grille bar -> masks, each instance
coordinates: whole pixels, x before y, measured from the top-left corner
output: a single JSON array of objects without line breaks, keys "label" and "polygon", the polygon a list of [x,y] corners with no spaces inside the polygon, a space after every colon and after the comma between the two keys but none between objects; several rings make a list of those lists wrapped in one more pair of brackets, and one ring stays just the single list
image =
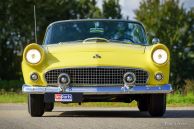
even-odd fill
[{"label": "grille bar", "polygon": [[123,75],[127,72],[133,72],[136,76],[136,80],[135,84],[138,85],[145,85],[148,79],[148,73],[145,71],[141,69],[127,68],[101,67],[90,67],[88,68],[73,68],[57,69],[51,70],[45,73],[45,77],[48,84],[51,85],[57,85],[57,81],[58,77],[61,73],[67,73],[70,77],[71,81],[70,85],[77,86],[106,86],[122,85],[124,84],[123,79]]}]

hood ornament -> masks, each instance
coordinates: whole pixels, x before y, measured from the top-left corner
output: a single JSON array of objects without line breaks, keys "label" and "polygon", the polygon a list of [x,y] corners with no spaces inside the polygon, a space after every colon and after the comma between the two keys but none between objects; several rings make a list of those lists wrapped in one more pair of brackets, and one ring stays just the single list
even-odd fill
[{"label": "hood ornament", "polygon": [[95,59],[100,59],[102,57],[98,54],[96,54],[92,57]]}]

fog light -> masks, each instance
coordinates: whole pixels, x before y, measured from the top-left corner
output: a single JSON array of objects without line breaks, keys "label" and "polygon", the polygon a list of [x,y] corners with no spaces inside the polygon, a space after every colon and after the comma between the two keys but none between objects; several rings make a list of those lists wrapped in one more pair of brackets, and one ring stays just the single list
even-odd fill
[{"label": "fog light", "polygon": [[135,74],[131,72],[127,72],[126,74],[125,72],[123,79],[124,83],[130,85],[130,84],[134,84],[136,80],[136,78]]},{"label": "fog light", "polygon": [[63,73],[59,75],[58,79],[58,83],[61,87],[62,84],[62,86],[66,86],[70,83],[70,79],[68,74]]},{"label": "fog light", "polygon": [[156,74],[155,75],[155,79],[159,81],[163,79],[163,74],[162,73],[158,73]]},{"label": "fog light", "polygon": [[30,79],[33,81],[37,81],[38,79],[38,74],[37,73],[33,73],[30,75]]}]

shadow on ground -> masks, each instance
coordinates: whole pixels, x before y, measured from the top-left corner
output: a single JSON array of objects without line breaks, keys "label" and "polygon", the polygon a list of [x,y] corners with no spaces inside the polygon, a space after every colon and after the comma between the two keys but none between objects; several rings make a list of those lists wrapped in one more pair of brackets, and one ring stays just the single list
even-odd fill
[{"label": "shadow on ground", "polygon": [[[57,116],[51,115],[45,115],[45,117],[101,117],[122,118],[122,117],[124,118],[128,117],[129,118],[150,118],[149,113],[145,112],[133,111],[116,111],[98,110],[88,110],[90,111],[84,110],[77,110],[75,111],[64,111],[66,112],[60,111],[52,111],[55,112],[62,112],[61,114]],[[194,110],[168,110],[162,118],[194,118]]]}]

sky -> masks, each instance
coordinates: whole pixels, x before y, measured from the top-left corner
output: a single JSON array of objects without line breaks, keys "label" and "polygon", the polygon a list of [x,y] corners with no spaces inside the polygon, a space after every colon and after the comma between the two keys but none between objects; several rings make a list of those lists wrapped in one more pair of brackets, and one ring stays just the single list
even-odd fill
[{"label": "sky", "polygon": [[[128,15],[129,19],[135,19],[134,16],[135,18],[134,10],[138,9],[139,5],[139,4],[141,0],[120,0],[121,12],[123,15],[125,19]],[[192,7],[194,7],[194,0],[180,0],[180,4],[182,4],[185,6],[182,6],[188,10]],[[102,1],[104,0],[97,0],[97,7],[98,5],[101,9],[102,7]]]}]

